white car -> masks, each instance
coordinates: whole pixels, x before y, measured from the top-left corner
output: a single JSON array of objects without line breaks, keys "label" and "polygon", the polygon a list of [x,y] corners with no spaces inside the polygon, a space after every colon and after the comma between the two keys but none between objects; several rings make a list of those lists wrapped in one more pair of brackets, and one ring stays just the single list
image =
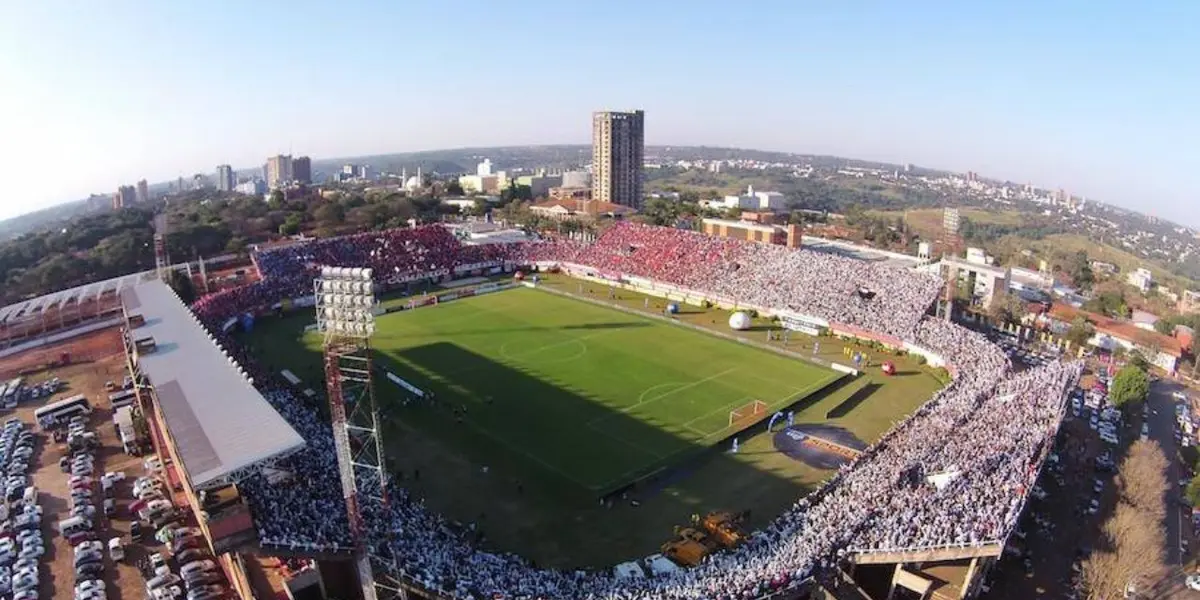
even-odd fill
[{"label": "white car", "polygon": [[34,589],[38,587],[39,582],[37,576],[24,575],[13,577],[13,588],[18,591],[28,589]]},{"label": "white car", "polygon": [[76,586],[75,593],[78,594],[91,590],[105,590],[106,585],[104,581],[99,579],[90,579],[79,582]]},{"label": "white car", "polygon": [[1185,581],[1187,587],[1192,590],[1196,591],[1200,591],[1200,574],[1194,574],[1187,577]]},{"label": "white car", "polygon": [[80,543],[74,548],[75,553],[90,551],[103,552],[104,546],[102,542],[98,540],[89,540]]}]

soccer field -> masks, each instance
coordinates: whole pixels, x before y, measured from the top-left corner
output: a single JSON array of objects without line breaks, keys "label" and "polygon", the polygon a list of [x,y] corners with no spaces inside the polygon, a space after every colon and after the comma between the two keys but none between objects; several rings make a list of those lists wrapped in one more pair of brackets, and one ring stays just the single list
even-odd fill
[{"label": "soccer field", "polygon": [[[754,418],[735,418],[757,400],[766,404],[766,415],[802,399],[840,378],[841,374],[809,363],[642,316],[634,315],[541,291],[520,288],[379,317],[373,342],[378,364],[420,388],[434,390],[436,409],[416,401],[407,410],[442,412],[477,439],[471,444],[499,461],[516,456],[596,494],[612,491],[722,440],[755,422]],[[375,383],[386,414],[395,409],[394,400],[404,395],[393,383],[380,376]],[[320,337],[311,333],[304,342],[313,351],[319,349]]]}]

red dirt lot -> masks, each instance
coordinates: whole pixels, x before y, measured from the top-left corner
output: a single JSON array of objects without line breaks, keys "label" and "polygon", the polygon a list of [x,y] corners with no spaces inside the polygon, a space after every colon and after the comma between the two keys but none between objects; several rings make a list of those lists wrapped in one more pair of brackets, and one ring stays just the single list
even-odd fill
[{"label": "red dirt lot", "polygon": [[[70,353],[72,364],[87,363],[115,354],[121,355],[122,351],[121,333],[119,327],[114,327],[88,334],[0,359],[0,378],[7,379],[17,377],[19,373],[47,365],[57,361],[63,352]],[[38,380],[48,379],[55,374],[48,374]]]},{"label": "red dirt lot", "polygon": [[[52,397],[24,402],[6,418],[17,417],[38,434],[31,466],[30,481],[39,489],[39,501],[44,510],[42,528],[47,553],[42,558],[40,598],[71,598],[75,580],[73,564],[74,551],[57,530],[57,523],[69,513],[68,475],[59,469],[57,460],[65,454],[65,450],[37,428],[33,414],[37,408],[75,394],[86,394],[93,408],[88,428],[96,433],[102,444],[95,452],[97,480],[105,471],[125,471],[128,480],[116,486],[117,510],[114,520],[104,517],[101,505],[103,496],[98,486],[92,499],[97,505],[96,538],[105,541],[118,536],[129,542],[128,505],[132,480],[142,474],[141,460],[123,453],[112,422],[112,414],[105,390],[106,381],[120,381],[124,374],[124,361],[118,330],[114,328],[79,340],[73,340],[52,351],[49,356],[70,350],[75,357],[87,352],[92,360],[29,375],[27,379],[36,383],[57,375],[67,386]],[[147,554],[147,550],[138,545],[130,545],[124,561],[115,564],[107,555],[104,562],[107,597],[116,600],[134,600],[144,597],[144,580],[136,566]],[[23,365],[39,364],[41,359],[20,355],[4,361],[3,368],[10,371]]]}]

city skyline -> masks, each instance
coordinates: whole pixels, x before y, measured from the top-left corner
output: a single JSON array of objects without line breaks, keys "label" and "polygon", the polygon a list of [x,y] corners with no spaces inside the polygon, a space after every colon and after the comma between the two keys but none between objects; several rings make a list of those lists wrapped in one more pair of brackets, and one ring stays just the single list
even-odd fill
[{"label": "city skyline", "polygon": [[[1200,85],[1186,57],[1200,54],[1185,25],[1200,16],[1200,6],[1089,4],[1087,11],[1029,3],[977,7],[932,1],[915,6],[803,6],[767,1],[743,12],[709,1],[682,12],[663,4],[617,2],[602,15],[577,7],[551,10],[532,0],[499,9],[522,14],[541,42],[531,49],[501,43],[502,32],[459,37],[445,31],[408,31],[408,42],[425,45],[437,60],[420,69],[395,69],[367,43],[394,22],[431,22],[452,14],[467,28],[490,22],[497,7],[476,2],[398,6],[359,2],[348,13],[369,16],[337,24],[305,17],[313,10],[274,12],[265,7],[236,5],[239,19],[227,24],[212,7],[134,2],[106,8],[45,3],[6,7],[0,23],[0,72],[17,92],[0,99],[0,159],[18,174],[0,219],[113,188],[119,181],[169,180],[220,164],[249,165],[298,147],[315,157],[346,157],[445,148],[588,142],[587,113],[633,105],[653,115],[645,143],[737,147],[913,164],[1057,188],[1195,227],[1200,225],[1193,194],[1178,176],[1200,160],[1191,141],[1199,131],[1188,102]],[[478,90],[513,85],[503,63],[554,77],[515,94],[477,94]],[[271,47],[289,54],[294,75],[278,94],[261,74],[273,67]],[[213,61],[237,65],[219,87],[193,76]],[[626,39],[652,39],[666,22],[678,33],[669,43],[648,41],[615,48],[600,31]],[[105,33],[126,26],[149,32],[147,40],[114,40]],[[753,32],[754,44],[711,43],[738,32]],[[415,78],[423,78],[420,95],[411,93]],[[146,51],[167,44],[171,53]]]}]

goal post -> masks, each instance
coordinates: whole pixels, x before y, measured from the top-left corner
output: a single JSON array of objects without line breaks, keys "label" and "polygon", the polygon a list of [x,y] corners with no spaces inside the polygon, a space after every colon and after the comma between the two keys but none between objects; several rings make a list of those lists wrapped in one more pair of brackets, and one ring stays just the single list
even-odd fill
[{"label": "goal post", "polygon": [[764,402],[760,400],[755,400],[730,411],[728,426],[732,427],[737,424],[743,422],[756,420],[767,413],[768,409],[768,405]]}]

